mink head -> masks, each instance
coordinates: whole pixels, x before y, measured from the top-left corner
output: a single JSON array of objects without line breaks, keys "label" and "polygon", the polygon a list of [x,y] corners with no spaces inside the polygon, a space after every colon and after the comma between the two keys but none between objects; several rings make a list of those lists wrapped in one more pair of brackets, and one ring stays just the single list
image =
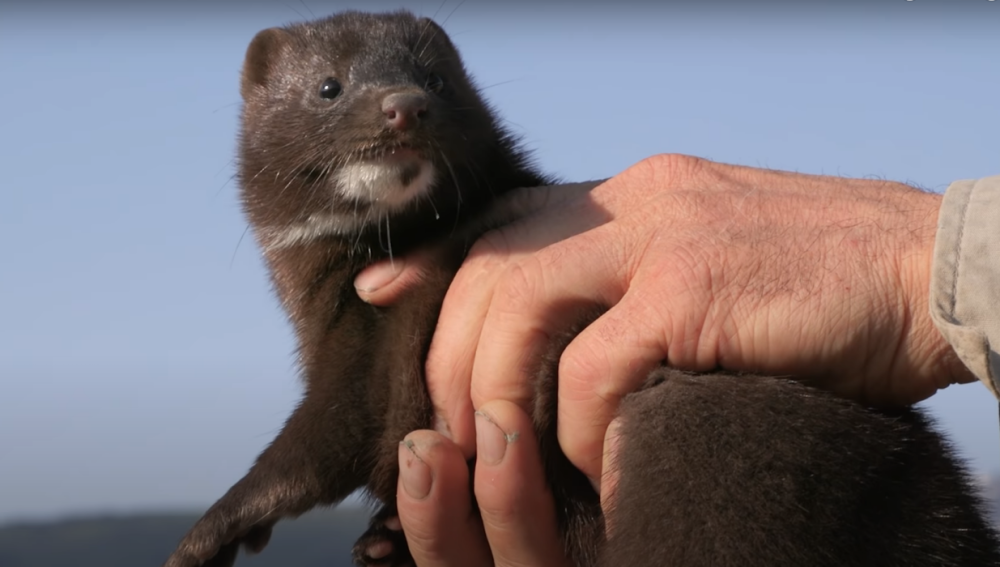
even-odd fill
[{"label": "mink head", "polygon": [[403,12],[380,14],[347,12],[314,22],[260,31],[248,47],[242,74],[241,91],[244,102],[240,148],[240,178],[245,209],[262,239],[280,238],[289,243],[302,236],[351,235],[396,218],[431,220],[454,211],[459,203],[477,201],[467,191],[485,191],[489,184],[476,169],[505,150],[505,139],[465,71],[457,51],[443,30],[431,20]]}]

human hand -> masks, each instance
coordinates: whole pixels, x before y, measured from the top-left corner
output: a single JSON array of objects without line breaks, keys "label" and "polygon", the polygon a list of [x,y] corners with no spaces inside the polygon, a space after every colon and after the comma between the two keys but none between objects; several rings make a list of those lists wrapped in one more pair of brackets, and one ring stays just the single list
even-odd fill
[{"label": "human hand", "polygon": [[473,485],[476,501],[474,506],[469,490],[469,468],[460,448],[447,438],[434,431],[417,431],[409,434],[399,448],[400,473],[396,505],[411,555],[419,567],[538,566],[556,567],[569,565],[557,527],[553,499],[546,483],[531,420],[518,406],[502,399],[482,405],[475,415],[477,458]]},{"label": "human hand", "polygon": [[[447,293],[427,362],[428,386],[438,417],[467,457],[475,453],[473,410],[492,400],[507,400],[528,409],[536,361],[552,335],[571,323],[581,307],[600,305],[611,308],[571,342],[559,361],[558,430],[560,445],[572,462],[592,479],[600,479],[603,438],[621,397],[635,389],[651,368],[662,363],[699,371],[713,368],[790,375],[870,404],[913,403],[952,383],[974,380],[932,324],[928,311],[929,274],[940,197],[893,182],[814,176],[726,165],[683,156],[665,155],[644,160],[585,195],[543,210],[523,221],[485,235],[472,250]],[[370,303],[388,304],[420,273],[419,255],[402,270],[395,282],[361,294]]]}]

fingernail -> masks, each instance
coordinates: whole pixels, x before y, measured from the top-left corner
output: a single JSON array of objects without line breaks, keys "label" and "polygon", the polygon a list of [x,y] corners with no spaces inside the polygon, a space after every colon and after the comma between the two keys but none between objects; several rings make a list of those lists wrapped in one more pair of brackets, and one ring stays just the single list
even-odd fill
[{"label": "fingernail", "polygon": [[383,287],[395,279],[402,271],[405,266],[405,261],[401,258],[396,258],[390,261],[385,261],[377,263],[369,267],[365,270],[356,278],[354,283],[356,290],[364,292],[373,292]]},{"label": "fingernail", "polygon": [[430,469],[417,453],[414,441],[405,440],[400,443],[399,448],[400,478],[404,489],[409,496],[415,499],[423,499],[430,493],[432,478]]},{"label": "fingernail", "polygon": [[503,460],[508,444],[516,440],[520,436],[518,432],[507,434],[498,427],[486,413],[476,411],[477,459],[488,465],[497,465]]}]

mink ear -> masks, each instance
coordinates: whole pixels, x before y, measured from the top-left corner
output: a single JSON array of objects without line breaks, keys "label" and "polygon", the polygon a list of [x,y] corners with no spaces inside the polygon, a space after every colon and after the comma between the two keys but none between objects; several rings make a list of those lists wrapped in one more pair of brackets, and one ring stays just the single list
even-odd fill
[{"label": "mink ear", "polygon": [[451,43],[451,39],[441,26],[433,20],[425,17],[417,20],[417,24],[423,26],[423,34],[430,37],[440,36],[453,50],[456,47]]},{"label": "mink ear", "polygon": [[252,40],[247,50],[241,76],[241,94],[245,101],[257,87],[267,83],[276,59],[284,45],[288,42],[290,36],[286,31],[280,28],[270,28],[259,32]]}]

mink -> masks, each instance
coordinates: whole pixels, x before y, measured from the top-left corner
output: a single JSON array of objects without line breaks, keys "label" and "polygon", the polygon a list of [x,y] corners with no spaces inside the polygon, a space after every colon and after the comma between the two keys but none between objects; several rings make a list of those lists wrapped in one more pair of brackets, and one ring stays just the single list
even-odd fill
[{"label": "mink", "polygon": [[[473,84],[452,41],[436,22],[404,12],[377,14],[343,12],[320,20],[259,31],[248,47],[241,77],[242,110],[238,170],[243,206],[268,266],[275,290],[294,327],[306,393],[282,429],[249,470],[189,531],[164,567],[231,566],[241,547],[257,553],[266,546],[274,523],[322,505],[334,505],[362,486],[385,506],[354,550],[360,565],[412,565],[404,534],[385,525],[394,514],[398,445],[408,432],[430,426],[432,411],[424,380],[424,363],[443,295],[473,240],[517,212],[505,199],[515,189],[553,184],[555,179],[538,172]],[[969,476],[946,441],[918,409],[874,410],[788,379],[723,373],[692,373],[661,367],[621,403],[620,480],[606,519],[591,483],[560,452],[555,432],[557,357],[574,332],[569,328],[539,361],[532,415],[567,555],[578,567],[641,565],[733,566],[865,566],[1000,565],[1000,545]],[[357,298],[353,278],[369,264],[419,248],[434,250],[433,272],[392,307],[374,307]],[[583,323],[601,310],[580,313]]]}]

